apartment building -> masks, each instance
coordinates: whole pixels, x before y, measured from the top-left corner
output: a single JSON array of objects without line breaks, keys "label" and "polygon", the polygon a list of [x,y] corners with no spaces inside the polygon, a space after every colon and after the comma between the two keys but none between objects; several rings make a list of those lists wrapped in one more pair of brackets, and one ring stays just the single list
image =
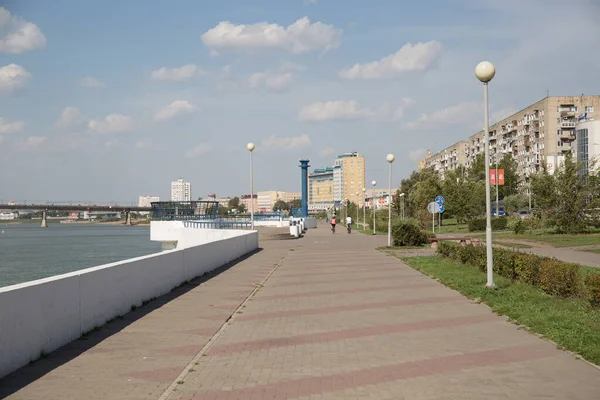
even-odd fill
[{"label": "apartment building", "polygon": [[249,194],[245,194],[240,197],[240,203],[244,205],[248,213],[249,212],[250,212],[252,205],[254,211],[258,211],[259,210],[258,203],[258,196],[259,195],[255,194],[252,196]]},{"label": "apartment building", "polygon": [[308,208],[312,211],[326,210],[332,208],[334,205],[334,167],[326,167],[328,168],[315,169],[308,177],[309,189]]},{"label": "apartment building", "polygon": [[156,196],[139,196],[138,203],[138,207],[151,207],[151,203],[154,202],[159,202],[160,198]]},{"label": "apartment building", "polygon": [[178,179],[178,180],[171,182],[171,201],[191,201],[191,183],[183,180],[184,179]]},{"label": "apartment building", "polygon": [[268,191],[257,192],[257,205],[258,211],[263,212],[272,212],[274,206],[276,202],[280,200],[288,203],[294,200],[301,199],[301,193],[299,192]]},{"label": "apartment building", "polygon": [[[508,154],[516,161],[520,184],[524,183],[527,176],[541,171],[542,163],[546,163],[548,171],[552,174],[564,161],[565,154],[574,149],[575,131],[578,120],[593,120],[600,109],[600,96],[549,96],[490,126],[490,163],[493,165]],[[445,171],[456,169],[461,164],[469,168],[477,156],[485,151],[484,140],[484,130],[469,137],[466,141],[459,142],[439,152],[432,154],[428,152],[426,159],[419,163],[417,167],[432,167],[443,176]]]},{"label": "apartment building", "polygon": [[334,180],[333,184],[334,188],[334,201],[339,204],[346,199],[357,204],[362,201],[362,189],[365,188],[365,157],[355,152],[350,152],[338,156],[334,163]]}]

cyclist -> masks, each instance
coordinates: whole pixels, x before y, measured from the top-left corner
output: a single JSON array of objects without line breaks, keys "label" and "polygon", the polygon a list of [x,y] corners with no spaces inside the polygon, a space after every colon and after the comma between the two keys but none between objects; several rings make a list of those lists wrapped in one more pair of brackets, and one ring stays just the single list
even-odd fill
[{"label": "cyclist", "polygon": [[346,224],[348,232],[349,233],[351,232],[352,218],[349,216],[347,216],[346,219]]},{"label": "cyclist", "polygon": [[333,216],[330,221],[332,233],[335,233],[336,221],[336,220],[335,216]]}]

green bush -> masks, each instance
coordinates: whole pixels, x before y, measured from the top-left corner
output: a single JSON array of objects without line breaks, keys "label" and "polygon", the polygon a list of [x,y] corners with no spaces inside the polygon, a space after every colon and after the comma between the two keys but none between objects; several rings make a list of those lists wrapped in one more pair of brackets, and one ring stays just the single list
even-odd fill
[{"label": "green bush", "polygon": [[412,221],[406,220],[396,222],[392,228],[392,235],[394,246],[422,246],[428,243],[428,239],[427,234],[422,231],[420,227]]},{"label": "green bush", "polygon": [[600,306],[600,274],[593,273],[589,273],[586,277],[585,281],[585,285],[587,289],[588,298],[590,302],[593,306]]},{"label": "green bush", "polygon": [[579,294],[580,286],[579,265],[560,261],[556,259],[544,259],[539,266],[539,285],[541,289],[550,294],[565,297],[573,296]]},{"label": "green bush", "polygon": [[522,220],[520,220],[516,222],[513,229],[515,234],[524,234],[526,230],[525,224],[524,224]]},{"label": "green bush", "polygon": [[539,282],[539,264],[543,258],[535,255],[519,252],[515,252],[513,259],[513,265],[515,278],[525,283],[536,286]]},{"label": "green bush", "polygon": [[[468,228],[470,232],[482,231],[486,231],[486,221],[485,217],[480,219],[473,219],[468,222]],[[506,230],[508,225],[508,219],[505,217],[496,217],[491,219],[491,224],[492,230]]]}]

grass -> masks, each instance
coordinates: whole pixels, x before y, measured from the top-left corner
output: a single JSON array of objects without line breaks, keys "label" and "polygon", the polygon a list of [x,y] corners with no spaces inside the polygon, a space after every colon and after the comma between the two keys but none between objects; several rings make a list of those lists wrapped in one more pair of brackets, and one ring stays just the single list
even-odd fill
[{"label": "grass", "polygon": [[598,254],[600,254],[600,249],[586,249],[588,250],[583,250],[586,252]]},{"label": "grass", "polygon": [[507,316],[513,321],[526,327],[531,331],[539,334],[555,342],[560,347],[580,355],[591,362],[600,366],[600,309],[594,309],[586,301],[579,299],[563,299],[551,296],[531,286],[517,282],[513,282],[500,276],[495,275],[496,289],[485,289],[486,274],[473,267],[457,263],[438,256],[419,257],[401,258],[412,267],[437,279],[447,286],[457,290],[468,297],[485,303],[496,313]]},{"label": "grass", "polygon": [[[459,224],[455,218],[450,218],[448,219],[443,219],[441,228],[438,225],[438,221],[436,218],[436,224],[435,233],[445,234],[460,233],[468,233],[468,224]],[[431,225],[428,227],[431,228]]]},{"label": "grass", "polygon": [[519,243],[504,241],[493,241],[493,245],[494,244],[500,245],[505,247],[520,248],[524,248],[522,249],[528,248],[532,248],[532,246],[523,243]]}]

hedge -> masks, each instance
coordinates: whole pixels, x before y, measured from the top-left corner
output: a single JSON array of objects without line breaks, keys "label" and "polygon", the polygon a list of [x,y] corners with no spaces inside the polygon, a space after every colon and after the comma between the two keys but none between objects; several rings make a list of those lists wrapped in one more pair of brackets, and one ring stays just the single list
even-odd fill
[{"label": "hedge", "polygon": [[[509,279],[536,286],[548,294],[561,297],[580,297],[586,299],[594,306],[600,306],[600,273],[589,273],[584,280],[581,276],[579,265],[565,262],[555,259],[511,250],[493,248],[494,272]],[[485,273],[487,266],[486,251],[485,246],[461,246],[449,242],[441,241],[437,249],[438,254],[461,263],[475,266]]]},{"label": "hedge", "polygon": [[[468,228],[470,232],[479,231],[485,231],[487,223],[485,218],[480,219],[475,219],[468,221]],[[508,219],[505,217],[494,217],[491,221],[492,230],[506,230],[508,226]]]},{"label": "hedge", "polygon": [[433,234],[423,231],[417,223],[411,220],[401,220],[394,224],[391,232],[394,246],[398,247],[401,246],[422,246],[429,242],[429,239]]}]

